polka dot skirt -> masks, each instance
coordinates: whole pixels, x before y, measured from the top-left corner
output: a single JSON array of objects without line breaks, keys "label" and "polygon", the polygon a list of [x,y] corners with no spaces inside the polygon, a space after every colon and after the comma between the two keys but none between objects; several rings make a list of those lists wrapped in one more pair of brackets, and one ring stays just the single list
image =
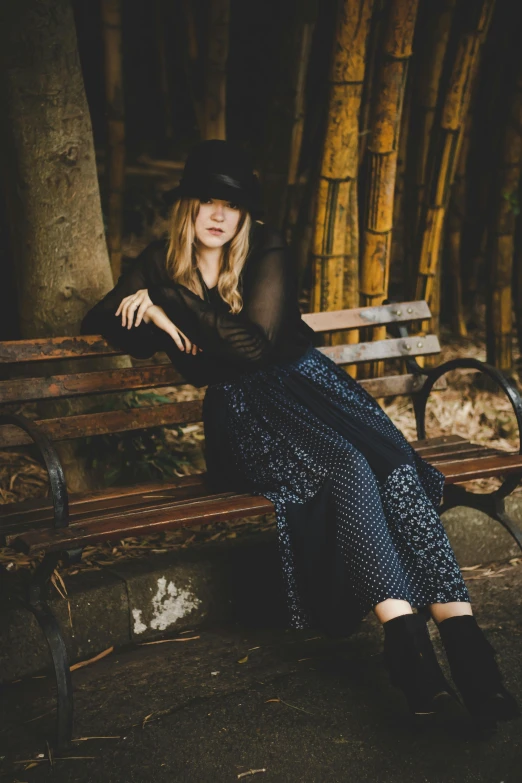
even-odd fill
[{"label": "polka dot skirt", "polygon": [[205,445],[209,483],[214,490],[234,490],[263,496],[274,502],[283,574],[292,628],[313,626],[340,633],[350,633],[376,604],[388,598],[404,599],[418,609],[434,602],[469,601],[469,595],[450,544],[436,509],[441,503],[444,475],[417,455],[401,433],[367,391],[314,346],[293,362],[272,365],[229,382],[209,385],[204,402]]}]

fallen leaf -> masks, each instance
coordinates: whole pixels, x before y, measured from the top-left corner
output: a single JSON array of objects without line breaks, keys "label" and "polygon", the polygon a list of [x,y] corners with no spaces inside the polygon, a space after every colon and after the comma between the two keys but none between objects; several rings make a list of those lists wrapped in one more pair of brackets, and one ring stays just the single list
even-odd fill
[{"label": "fallen leaf", "polygon": [[151,713],[144,718],[142,724],[142,728],[144,728],[146,724],[151,718],[154,714],[154,713],[155,712]]},{"label": "fallen leaf", "polygon": [[247,655],[242,658],[238,660],[237,661],[238,664],[243,664],[247,662],[249,656]]}]

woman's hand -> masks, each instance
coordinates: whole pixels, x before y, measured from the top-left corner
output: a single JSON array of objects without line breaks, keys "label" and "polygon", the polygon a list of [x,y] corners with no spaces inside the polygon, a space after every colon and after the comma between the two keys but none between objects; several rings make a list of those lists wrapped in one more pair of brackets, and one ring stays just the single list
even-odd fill
[{"label": "woman's hand", "polygon": [[179,349],[195,355],[197,352],[202,350],[190,341],[188,337],[177,328],[168,317],[165,312],[160,306],[152,304],[146,311],[142,319],[147,323],[150,321],[171,336]]},{"label": "woman's hand", "polygon": [[142,321],[146,323],[151,322],[171,336],[179,349],[194,354],[202,350],[192,343],[172,322],[161,307],[154,305],[149,296],[147,289],[140,289],[136,293],[124,298],[121,302],[115,314],[122,317],[122,326],[130,329],[133,325],[137,327]]},{"label": "woman's hand", "polygon": [[[130,329],[133,325],[133,321],[135,326],[139,326],[147,311],[153,304],[148,294],[148,289],[139,289],[136,293],[124,298],[121,302],[116,312],[116,316],[122,315],[122,326]],[[134,322],[134,315],[137,316]]]}]

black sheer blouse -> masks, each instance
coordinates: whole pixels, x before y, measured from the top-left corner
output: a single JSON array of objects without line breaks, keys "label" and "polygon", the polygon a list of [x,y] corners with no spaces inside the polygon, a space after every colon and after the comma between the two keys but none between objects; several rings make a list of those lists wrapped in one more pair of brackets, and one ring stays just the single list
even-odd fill
[{"label": "black sheer blouse", "polygon": [[[283,239],[280,234],[261,224],[254,224],[251,236],[251,250],[240,275],[239,288],[243,298],[243,309],[237,314],[230,313],[227,303],[221,299],[216,286],[208,289],[200,273],[205,299],[169,278],[166,268],[167,243],[163,239],[151,243],[132,263],[128,270],[121,275],[115,287],[86,314],[81,327],[81,334],[101,334],[114,346],[137,358],[148,358],[159,350],[165,351],[174,365],[190,384],[198,386],[231,380],[242,374],[277,362],[294,360],[303,354],[314,342],[315,333],[301,318],[298,302],[297,278]],[[148,289],[151,300],[164,309],[170,320],[203,350],[194,355],[179,350],[171,337],[151,323],[129,329],[122,327],[120,318],[115,313],[122,299],[143,288]]]}]

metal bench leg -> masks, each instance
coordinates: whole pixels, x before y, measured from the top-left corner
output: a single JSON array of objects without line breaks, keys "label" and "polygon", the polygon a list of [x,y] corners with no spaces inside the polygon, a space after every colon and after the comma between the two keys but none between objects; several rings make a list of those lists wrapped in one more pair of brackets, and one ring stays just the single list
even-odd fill
[{"label": "metal bench leg", "polygon": [[458,506],[462,506],[479,510],[501,523],[511,535],[522,551],[522,527],[506,512],[505,500],[514,490],[520,482],[520,476],[512,476],[507,478],[499,489],[491,493],[484,494],[472,493],[458,485],[449,485],[444,491],[444,502],[439,510],[440,514],[449,509]]},{"label": "metal bench leg", "polygon": [[66,648],[60,625],[47,602],[47,594],[48,584],[57,562],[59,556],[53,555],[46,555],[36,570],[29,588],[29,593],[26,606],[34,615],[43,631],[51,653],[56,683],[57,702],[56,748],[61,750],[69,745],[72,739],[73,717],[73,696],[69,662]]}]

